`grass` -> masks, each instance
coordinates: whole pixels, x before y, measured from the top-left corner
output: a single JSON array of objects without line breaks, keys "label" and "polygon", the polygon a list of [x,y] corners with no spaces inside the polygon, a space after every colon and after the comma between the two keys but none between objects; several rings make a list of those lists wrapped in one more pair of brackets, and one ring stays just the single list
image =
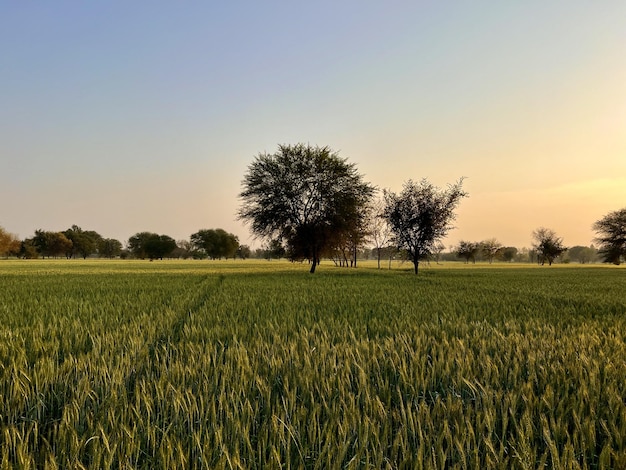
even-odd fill
[{"label": "grass", "polygon": [[626,468],[626,296],[626,270],[607,267],[553,267],[451,264],[426,266],[416,278],[405,264],[401,269],[377,271],[369,263],[356,270],[324,266],[313,276],[303,266],[280,262],[209,262],[73,261],[0,261],[0,468],[541,468]]}]

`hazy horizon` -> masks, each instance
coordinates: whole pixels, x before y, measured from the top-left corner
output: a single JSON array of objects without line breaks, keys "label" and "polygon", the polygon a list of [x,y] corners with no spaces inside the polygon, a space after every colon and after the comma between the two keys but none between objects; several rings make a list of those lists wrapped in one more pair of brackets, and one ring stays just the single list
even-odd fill
[{"label": "hazy horizon", "polygon": [[530,247],[532,231],[541,226],[555,230],[567,246],[592,244],[592,224],[607,213],[626,206],[626,61],[624,57],[626,2],[611,1],[595,4],[576,0],[563,5],[528,2],[517,4],[401,2],[383,5],[376,2],[322,2],[300,5],[282,2],[177,5],[158,2],[87,4],[62,1],[51,4],[14,3],[0,7],[0,51],[2,103],[0,110],[0,159],[2,171],[0,226],[22,238],[33,236],[34,229],[65,230],[74,224],[124,242],[138,231],[153,231],[184,240],[201,228],[222,228],[239,236],[240,243],[259,245],[236,218],[241,181],[248,165],[261,152],[274,152],[279,144],[308,143],[332,148],[349,161],[375,186],[398,191],[405,180],[426,178],[442,188],[464,176],[469,197],[461,202],[455,227],[445,242],[447,248],[462,239],[476,241],[495,237],[506,246]]}]

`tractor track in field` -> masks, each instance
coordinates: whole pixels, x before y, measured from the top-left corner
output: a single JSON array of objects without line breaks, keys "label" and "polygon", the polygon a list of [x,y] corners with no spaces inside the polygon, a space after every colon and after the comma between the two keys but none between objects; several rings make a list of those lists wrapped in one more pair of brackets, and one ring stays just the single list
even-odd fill
[{"label": "tractor track in field", "polygon": [[202,309],[213,295],[220,290],[225,278],[222,274],[217,277],[208,275],[198,282],[193,294],[180,310],[174,319],[163,327],[160,334],[152,341],[146,344],[134,361],[135,365],[126,378],[126,392],[129,399],[134,396],[136,385],[138,381],[145,377],[158,378],[152,365],[159,360],[158,355],[165,348],[167,344],[180,342],[184,327],[193,315]]}]

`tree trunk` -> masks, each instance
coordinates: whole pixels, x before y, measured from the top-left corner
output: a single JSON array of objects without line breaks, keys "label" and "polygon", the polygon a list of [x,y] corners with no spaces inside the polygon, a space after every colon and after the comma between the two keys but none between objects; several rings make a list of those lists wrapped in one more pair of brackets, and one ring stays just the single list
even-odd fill
[{"label": "tree trunk", "polygon": [[317,255],[314,254],[313,257],[311,264],[310,272],[312,275],[315,271],[316,267],[318,263]]},{"label": "tree trunk", "polygon": [[417,253],[413,256],[414,270],[415,275],[419,274],[418,273],[419,261],[420,257]]}]

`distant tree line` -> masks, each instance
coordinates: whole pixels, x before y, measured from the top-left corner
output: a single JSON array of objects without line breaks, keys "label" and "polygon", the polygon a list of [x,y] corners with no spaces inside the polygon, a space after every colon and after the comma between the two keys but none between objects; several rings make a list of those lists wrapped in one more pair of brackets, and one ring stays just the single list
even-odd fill
[{"label": "distant tree line", "polygon": [[45,257],[87,258],[92,256],[147,259],[180,258],[212,259],[257,257],[267,259],[286,258],[292,261],[308,261],[312,274],[322,258],[333,260],[336,265],[356,267],[358,259],[370,257],[377,260],[379,269],[383,260],[411,261],[416,275],[421,261],[439,262],[453,256],[468,263],[479,260],[508,262],[523,261],[550,265],[556,261],[588,263],[598,259],[619,265],[626,258],[626,208],[608,214],[592,225],[598,236],[594,241],[600,246],[567,248],[553,230],[542,227],[532,233],[532,248],[526,249],[505,246],[493,238],[477,242],[463,240],[447,254],[442,241],[451,230],[457,207],[467,194],[463,189],[463,178],[443,189],[438,188],[425,179],[419,181],[407,180],[399,193],[378,189],[364,181],[354,165],[329,148],[297,144],[280,146],[274,154],[262,153],[250,164],[243,180],[238,218],[249,225],[253,234],[265,242],[262,248],[252,251],[249,246],[240,244],[237,236],[220,229],[203,229],[191,235],[189,239],[177,241],[164,234],[141,232],[130,237],[124,247],[120,241],[103,237],[95,231],[84,230],[75,225],[62,232],[36,230],[33,237],[22,240],[0,228],[0,256],[30,258]]},{"label": "distant tree line", "polygon": [[582,264],[594,263],[603,260],[598,250],[593,244],[589,246],[575,246],[567,248],[561,247],[555,252],[545,251],[546,246],[541,247],[534,244],[529,248],[518,248],[510,246],[503,246],[496,242],[501,246],[495,250],[484,242],[473,242],[462,240],[448,252],[441,255],[441,259],[449,261],[456,259],[460,259],[466,263],[486,262],[491,263],[495,261],[508,263],[515,262],[527,263],[550,264],[554,262],[566,263],[575,262]]},{"label": "distant tree line", "polygon": [[124,246],[119,240],[104,237],[92,230],[85,230],[75,225],[64,231],[56,231],[36,230],[33,237],[22,240],[0,227],[0,256],[29,259],[40,258],[79,258],[86,259],[90,257],[113,258],[159,259],[170,258],[220,259],[225,258],[250,258],[253,254],[248,245],[240,245],[237,236],[222,229],[203,229],[192,235],[189,240],[175,241],[172,237],[149,232],[140,232],[130,237]]},{"label": "distant tree line", "polygon": [[[119,240],[101,237],[96,231],[84,231],[75,225],[63,232],[36,230],[33,237],[22,240],[0,227],[0,256],[24,258],[82,258],[97,257],[101,258],[170,259],[193,259],[250,258],[271,260],[276,259],[288,259],[292,261],[302,260],[288,252],[280,242],[273,240],[254,250],[247,245],[240,245],[236,236],[221,229],[200,230],[191,236],[189,240],[174,241],[170,236],[147,232],[141,232],[131,236],[124,247]],[[466,263],[486,262],[523,263],[551,263],[543,254],[536,239],[531,248],[506,246],[493,238],[478,242],[463,240],[448,250],[443,244],[437,245],[423,260],[429,262],[438,262],[462,260]],[[353,256],[362,260],[377,260],[379,269],[383,261],[389,268],[392,262],[410,262],[409,255],[389,242],[389,236],[378,217],[373,217],[373,227],[366,244],[349,253],[337,247],[325,254],[338,266],[349,266]],[[587,246],[573,246],[561,251],[553,258],[551,262],[586,264],[600,262],[619,264],[624,261],[623,253],[619,258],[610,256],[618,250],[612,245],[597,247],[593,245]]]}]

